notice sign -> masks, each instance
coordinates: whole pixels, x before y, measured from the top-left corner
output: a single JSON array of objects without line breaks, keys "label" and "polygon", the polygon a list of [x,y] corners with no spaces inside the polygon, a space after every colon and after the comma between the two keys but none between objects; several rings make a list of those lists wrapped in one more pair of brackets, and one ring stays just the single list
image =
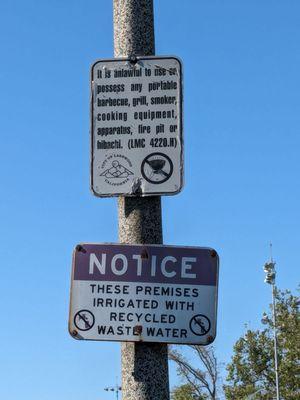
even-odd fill
[{"label": "notice sign", "polygon": [[182,106],[182,84],[181,80],[182,68],[179,59],[172,57],[138,57],[130,59],[99,60],[92,66],[91,77],[91,89],[92,93],[91,108],[91,131],[92,135],[91,144],[91,185],[93,193],[98,196],[141,196],[167,194],[177,194],[183,186]]},{"label": "notice sign", "polygon": [[81,244],[74,249],[72,276],[69,323],[69,333],[77,339],[116,341],[136,341],[187,344],[200,344],[204,345],[212,343],[216,335],[217,290],[218,276],[218,256],[215,250],[205,248],[150,245],[88,244]]}]

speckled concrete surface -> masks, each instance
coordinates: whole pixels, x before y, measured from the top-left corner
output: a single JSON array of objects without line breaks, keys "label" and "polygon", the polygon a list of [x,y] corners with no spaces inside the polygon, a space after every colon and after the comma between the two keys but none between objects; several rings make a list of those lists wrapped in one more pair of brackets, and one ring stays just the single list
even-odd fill
[{"label": "speckled concrete surface", "polygon": [[138,344],[132,343],[122,343],[122,382],[123,400],[169,400],[168,377],[167,350],[167,345],[151,343]]},{"label": "speckled concrete surface", "polygon": [[127,197],[121,197],[118,199],[119,217],[119,239],[121,243],[162,244],[162,232],[161,209],[161,201],[160,197],[156,196],[154,197],[144,197],[139,198]]},{"label": "speckled concrete surface", "polygon": [[[167,346],[163,344],[139,343],[122,343],[122,400],[169,400],[169,393]],[[114,0],[114,57],[138,55],[155,55],[153,11],[153,0]],[[162,233],[161,200],[159,196],[142,198],[126,198],[122,197],[118,198],[119,226],[119,239],[121,243],[139,243],[158,244],[162,243]]]},{"label": "speckled concrete surface", "polygon": [[153,13],[153,4],[152,0],[114,0],[114,51],[115,57],[134,55],[151,55],[155,54],[154,28]]}]

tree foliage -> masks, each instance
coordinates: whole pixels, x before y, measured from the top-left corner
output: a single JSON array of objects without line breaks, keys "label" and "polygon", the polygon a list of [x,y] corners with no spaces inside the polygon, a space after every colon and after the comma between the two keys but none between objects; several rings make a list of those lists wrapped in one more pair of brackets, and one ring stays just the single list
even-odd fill
[{"label": "tree foliage", "polygon": [[190,384],[188,383],[177,387],[172,391],[171,399],[174,400],[201,400],[206,398],[204,397],[199,397],[195,391],[194,387]]},{"label": "tree foliage", "polygon": [[196,354],[196,365],[194,365],[181,353],[173,348],[169,349],[169,358],[176,363],[178,374],[183,378],[186,383],[174,390],[172,399],[177,400],[203,400],[210,399],[215,400],[217,391],[218,375],[217,360],[214,353],[213,346],[205,347],[198,345],[189,345],[188,347]]},{"label": "tree foliage", "polygon": [[[273,330],[272,307],[268,314],[264,313],[262,321],[264,324],[264,330],[247,330],[244,336],[237,341],[234,347],[234,352],[231,363],[227,367],[228,374],[227,379],[227,383],[224,387],[225,394],[227,399],[244,399],[253,394],[250,398],[254,398],[269,400],[276,398],[276,387],[274,361],[274,343]],[[277,338],[280,391],[281,399],[288,400],[300,400],[300,330],[299,299],[288,291],[282,291],[276,290],[275,293],[276,302]]]}]

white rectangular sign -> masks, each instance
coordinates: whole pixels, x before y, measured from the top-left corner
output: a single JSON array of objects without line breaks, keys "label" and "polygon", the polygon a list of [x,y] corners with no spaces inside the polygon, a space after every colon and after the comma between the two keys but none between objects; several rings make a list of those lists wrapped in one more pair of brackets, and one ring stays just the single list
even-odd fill
[{"label": "white rectangular sign", "polygon": [[212,343],[216,335],[217,290],[218,276],[218,256],[215,250],[207,248],[149,245],[81,244],[74,251],[71,290],[69,324],[69,332],[76,339],[116,341],[136,341],[187,344],[200,344],[204,345]]},{"label": "white rectangular sign", "polygon": [[141,196],[167,194],[176,194],[182,189],[183,183],[182,105],[182,68],[180,60],[175,57],[137,57],[123,59],[99,60],[93,64],[91,72],[91,90],[92,94],[91,105],[91,187],[94,194],[101,197],[122,195],[129,196]]}]

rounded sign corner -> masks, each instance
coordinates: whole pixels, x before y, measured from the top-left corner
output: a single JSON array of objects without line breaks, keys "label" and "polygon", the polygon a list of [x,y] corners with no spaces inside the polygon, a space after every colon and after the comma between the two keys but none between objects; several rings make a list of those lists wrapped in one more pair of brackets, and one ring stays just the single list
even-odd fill
[{"label": "rounded sign corner", "polygon": [[177,56],[172,56],[174,55],[170,56],[170,58],[178,62],[179,65],[181,70],[182,70],[183,66],[183,62],[181,58]]},{"label": "rounded sign corner", "polygon": [[74,327],[73,329],[69,323],[68,330],[68,332],[71,337],[76,340],[81,340],[82,338],[83,337],[78,336],[78,332],[77,332]]}]

